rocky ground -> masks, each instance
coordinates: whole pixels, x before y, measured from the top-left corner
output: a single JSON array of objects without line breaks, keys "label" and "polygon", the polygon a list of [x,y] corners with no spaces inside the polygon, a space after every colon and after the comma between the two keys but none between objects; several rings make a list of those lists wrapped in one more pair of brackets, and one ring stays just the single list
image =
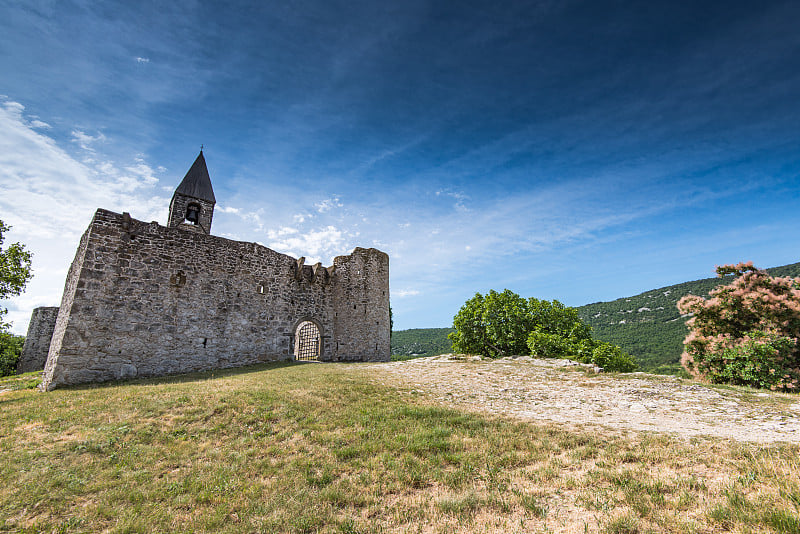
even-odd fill
[{"label": "rocky ground", "polygon": [[592,367],[565,360],[542,360],[523,357],[490,360],[454,355],[444,355],[397,362],[367,365],[375,379],[385,384],[394,385],[445,404],[474,411],[505,415],[523,420],[556,422],[571,426],[598,426],[616,430],[664,432],[685,437],[710,436],[755,442],[800,442],[800,396],[707,385],[672,377],[641,373],[621,374],[596,373]]}]

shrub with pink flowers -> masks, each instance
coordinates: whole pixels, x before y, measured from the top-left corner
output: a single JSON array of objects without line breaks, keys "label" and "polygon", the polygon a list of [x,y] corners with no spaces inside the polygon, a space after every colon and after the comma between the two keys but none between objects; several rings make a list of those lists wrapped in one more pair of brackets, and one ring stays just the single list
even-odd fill
[{"label": "shrub with pink flowers", "polygon": [[682,314],[693,315],[687,322],[690,331],[684,342],[684,351],[681,362],[688,372],[696,378],[714,383],[726,383],[791,392],[800,391],[800,278],[774,277],[748,263],[717,267],[718,277],[736,276],[730,284],[720,286],[710,292],[708,299],[692,295],[684,297],[677,304]]}]

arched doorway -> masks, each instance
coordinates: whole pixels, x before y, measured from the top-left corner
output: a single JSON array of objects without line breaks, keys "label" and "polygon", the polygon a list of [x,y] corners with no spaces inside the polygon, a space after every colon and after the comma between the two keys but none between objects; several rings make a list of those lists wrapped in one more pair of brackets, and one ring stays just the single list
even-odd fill
[{"label": "arched doorway", "polygon": [[295,361],[319,361],[321,346],[321,334],[317,325],[311,321],[302,321],[297,326],[295,332]]}]

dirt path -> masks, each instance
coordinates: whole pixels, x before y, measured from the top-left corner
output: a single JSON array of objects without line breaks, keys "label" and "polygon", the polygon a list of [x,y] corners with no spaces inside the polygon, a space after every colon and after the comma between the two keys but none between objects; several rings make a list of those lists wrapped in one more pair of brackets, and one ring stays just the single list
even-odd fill
[{"label": "dirt path", "polygon": [[620,430],[667,432],[685,437],[705,435],[754,442],[800,442],[800,396],[711,387],[676,378],[638,373],[623,375],[591,374],[581,365],[571,365],[567,360],[538,360],[525,357],[492,361],[453,360],[451,355],[368,365],[375,379],[387,384],[402,386],[446,404],[475,411],[507,415],[524,420],[557,422],[572,425],[600,426]]}]

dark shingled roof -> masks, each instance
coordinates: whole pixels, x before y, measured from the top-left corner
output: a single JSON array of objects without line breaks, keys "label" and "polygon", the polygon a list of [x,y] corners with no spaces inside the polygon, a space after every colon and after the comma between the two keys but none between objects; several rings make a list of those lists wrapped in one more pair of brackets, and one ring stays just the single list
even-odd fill
[{"label": "dark shingled roof", "polygon": [[208,201],[215,203],[215,198],[212,187],[210,178],[202,150],[178,187],[175,192],[198,199]]}]

